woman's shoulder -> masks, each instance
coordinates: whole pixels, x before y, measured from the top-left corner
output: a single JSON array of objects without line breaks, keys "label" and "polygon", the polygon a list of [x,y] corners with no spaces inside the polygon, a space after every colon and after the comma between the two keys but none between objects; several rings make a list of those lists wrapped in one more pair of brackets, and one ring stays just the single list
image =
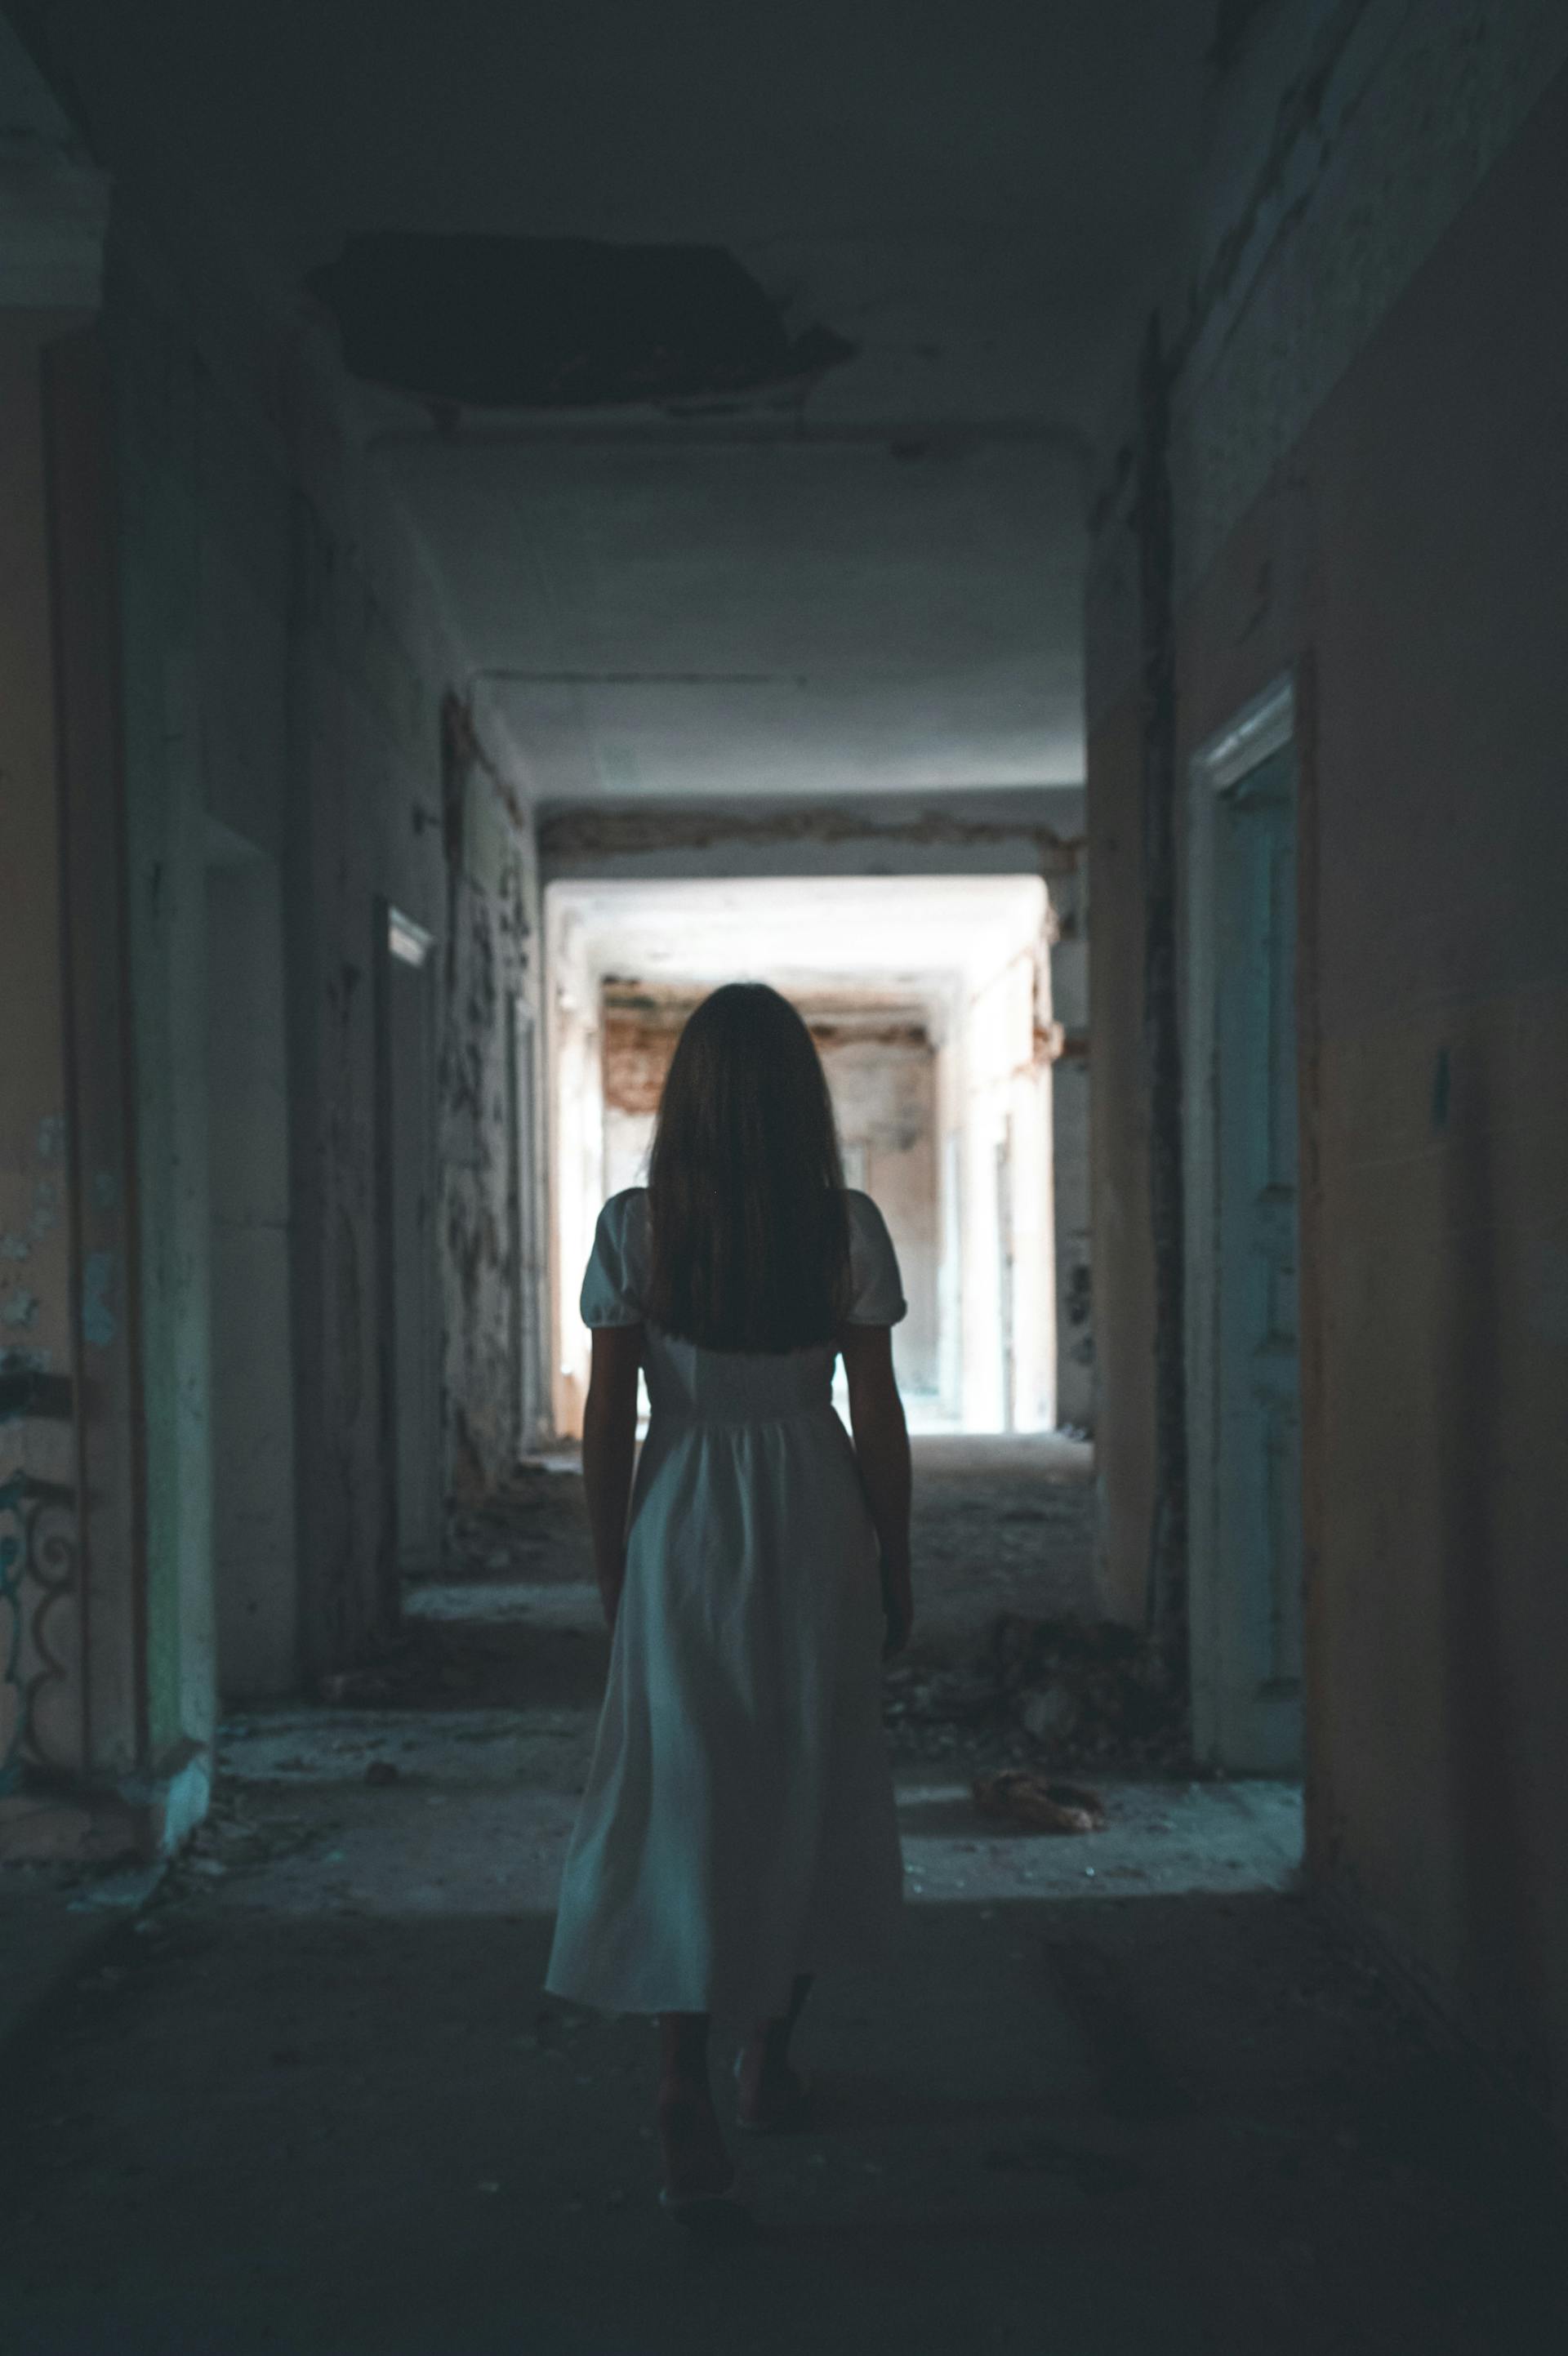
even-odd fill
[{"label": "woman's shoulder", "polygon": [[877,1237],[886,1233],[886,1221],[875,1202],[868,1194],[855,1188],[844,1188],[845,1201],[852,1239],[865,1237]]},{"label": "woman's shoulder", "polygon": [[884,1215],[871,1195],[856,1189],[845,1188],[845,1202],[849,1240],[852,1260],[857,1266],[865,1262],[878,1262],[891,1256],[894,1248]]},{"label": "woman's shoulder", "polygon": [[621,1190],[608,1198],[600,1215],[600,1226],[619,1242],[639,1244],[646,1235],[648,1216],[648,1189],[641,1185]]},{"label": "woman's shoulder", "polygon": [[610,1198],[600,1211],[580,1297],[580,1312],[589,1328],[639,1323],[642,1315],[640,1292],[646,1271],[646,1225],[639,1211],[642,1189],[628,1189]]},{"label": "woman's shoulder", "polygon": [[873,1199],[859,1190],[846,1189],[850,1252],[850,1304],[847,1321],[852,1324],[894,1324],[906,1314],[906,1304],[896,1250],[884,1217]]}]

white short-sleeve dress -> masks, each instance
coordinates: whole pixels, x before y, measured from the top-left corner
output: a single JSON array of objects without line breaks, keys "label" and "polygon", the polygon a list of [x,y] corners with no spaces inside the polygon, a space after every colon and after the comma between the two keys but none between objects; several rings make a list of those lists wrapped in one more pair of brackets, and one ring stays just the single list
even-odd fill
[{"label": "white short-sleeve dress", "polygon": [[[649,1205],[643,1188],[617,1194],[602,1211],[581,1298],[589,1326],[639,1323],[651,1415],[634,1483],[624,1583],[590,1775],[567,1854],[546,1989],[610,2012],[707,2012],[741,2028],[785,2011],[795,1975],[886,1961],[902,1906],[902,1868],[881,1705],[883,1614],[878,1547],[849,1439],[830,1401],[835,1352],[828,1345],[774,1355],[720,1353],[672,1339],[642,1319]],[[851,1323],[891,1326],[906,1312],[896,1257],[881,1215],[867,1195],[850,1191]]]}]

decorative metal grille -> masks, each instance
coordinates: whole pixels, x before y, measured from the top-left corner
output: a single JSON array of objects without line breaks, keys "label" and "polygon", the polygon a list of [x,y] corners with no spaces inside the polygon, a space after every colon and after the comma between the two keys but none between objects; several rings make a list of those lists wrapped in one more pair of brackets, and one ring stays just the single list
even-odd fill
[{"label": "decorative metal grille", "polygon": [[[70,1772],[80,1764],[65,1731],[79,1717],[76,1669],[80,1646],[81,1557],[74,1489],[19,1469],[0,1482],[0,1794],[16,1789],[27,1768]],[[8,1373],[0,1376],[0,1422],[39,1420],[70,1423],[73,1411],[70,1385],[63,1376]]]}]

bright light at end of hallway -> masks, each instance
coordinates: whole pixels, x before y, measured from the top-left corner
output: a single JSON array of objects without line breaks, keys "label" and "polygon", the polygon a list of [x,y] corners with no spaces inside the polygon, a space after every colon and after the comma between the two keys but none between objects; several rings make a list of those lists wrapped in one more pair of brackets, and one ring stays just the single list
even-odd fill
[{"label": "bright light at end of hallway", "polygon": [[902,1266],[910,1313],[895,1333],[896,1363],[915,1429],[965,1431],[1041,1430],[1055,1425],[1057,1391],[1052,1063],[1059,1033],[1052,1018],[1049,949],[1054,926],[1047,888],[1038,874],[552,883],[546,893],[550,1082],[553,1119],[552,1274],[557,1429],[579,1429],[588,1344],[576,1315],[575,1289],[602,1200],[643,1177],[663,1075],[685,1016],[708,991],[727,980],[767,980],[806,1016],[822,1055],[839,1121],[848,1183],[870,1192],[886,1215]]}]

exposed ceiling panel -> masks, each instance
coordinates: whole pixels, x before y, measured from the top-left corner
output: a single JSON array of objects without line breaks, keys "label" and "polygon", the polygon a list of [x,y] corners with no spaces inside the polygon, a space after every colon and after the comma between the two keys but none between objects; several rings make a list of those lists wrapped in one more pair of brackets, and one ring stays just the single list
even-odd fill
[{"label": "exposed ceiling panel", "polygon": [[716,7],[711,0],[589,0],[546,9],[496,0],[277,0],[217,6],[204,0],[22,0],[84,109],[104,162],[161,197],[192,238],[240,230],[295,287],[358,233],[390,230],[720,245],[739,257],[793,326],[819,320],[863,347],[855,367],[832,373],[822,395],[865,415],[914,402],[923,413],[1078,414],[1095,387],[1103,342],[1183,189],[1197,146],[1216,0],[798,0],[789,8]]},{"label": "exposed ceiling panel", "polygon": [[[399,392],[366,398],[367,432],[424,538],[489,711],[547,799],[1072,785],[1082,776],[1079,662],[1084,474],[1155,254],[1192,175],[1212,65],[1216,0],[800,0],[788,10],[608,0],[537,10],[506,0],[285,0],[216,8],[207,0],[33,0],[28,6],[106,164],[220,284],[241,252],[252,281],[297,315],[310,273],[337,262],[349,239],[418,240],[424,271],[446,239],[721,249],[755,288],[776,348],[768,366],[670,374],[607,443],[582,434],[583,412],[509,410],[507,377],[453,364],[424,382],[428,317]],[[517,398],[527,404],[574,380],[540,309],[538,370]],[[834,365],[797,369],[802,334],[819,327],[854,348]],[[724,434],[765,437],[763,448],[704,446]],[[464,311],[461,333],[484,348],[496,337]],[[527,318],[507,316],[502,338],[527,341]]]}]

